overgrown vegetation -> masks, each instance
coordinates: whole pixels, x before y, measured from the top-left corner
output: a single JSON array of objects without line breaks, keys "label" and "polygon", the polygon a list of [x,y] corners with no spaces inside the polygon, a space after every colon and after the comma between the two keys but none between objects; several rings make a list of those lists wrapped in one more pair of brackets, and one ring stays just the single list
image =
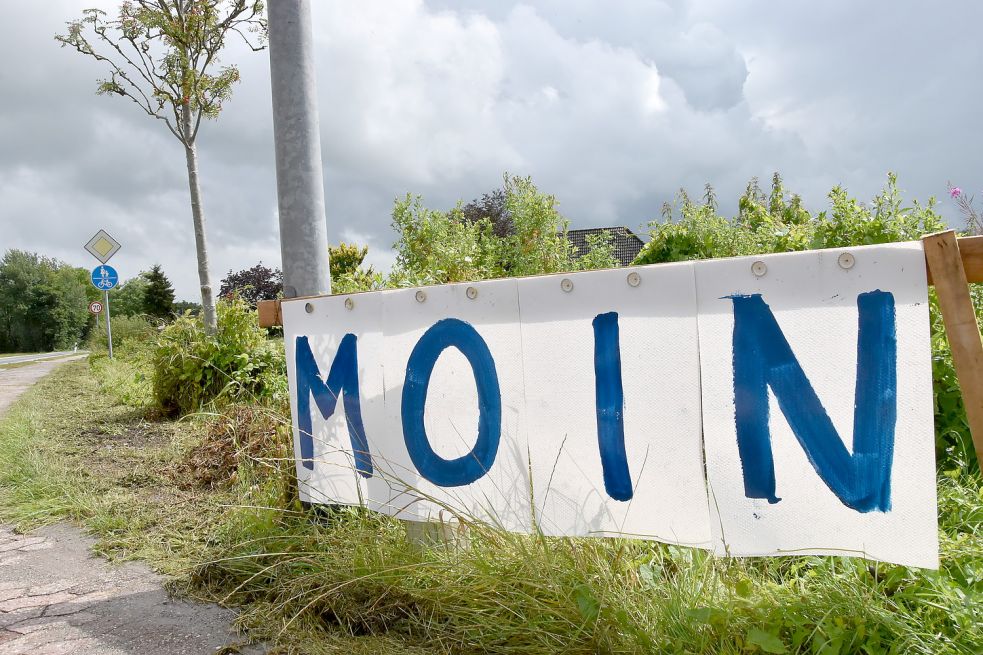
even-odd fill
[{"label": "overgrown vegetation", "polygon": [[497,200],[488,196],[482,203],[460,204],[449,212],[426,208],[420,196],[408,195],[396,201],[391,217],[399,240],[393,245],[398,257],[387,285],[394,287],[436,284],[618,266],[610,241],[601,236],[592,243],[593,251],[587,256],[577,259],[574,247],[566,237],[568,223],[559,212],[556,197],[539,191],[531,179],[505,174],[504,188]]},{"label": "overgrown vegetation", "polygon": [[[717,201],[712,188],[708,186],[700,203],[693,201],[685,191],[679,192],[675,203],[663,206],[663,221],[651,223],[650,241],[639,254],[636,265],[721,257],[875,244],[915,240],[926,234],[946,229],[945,221],[935,210],[934,198],[925,205],[915,202],[908,206],[903,201],[895,175],[889,174],[886,187],[869,203],[863,203],[849,196],[843,188],[837,186],[829,194],[830,208],[813,216],[805,209],[799,196],[787,192],[777,172],[766,195],[753,179],[739,200],[737,217],[726,218],[719,215]],[[936,439],[938,461],[948,469],[980,469],[974,451],[948,343],[933,291],[930,295],[931,307]],[[972,293],[978,312],[983,305],[983,285],[973,285]]]},{"label": "overgrown vegetation", "polygon": [[232,399],[243,397],[258,398],[284,392],[286,387],[284,354],[281,346],[268,340],[265,330],[258,326],[255,315],[244,301],[235,298],[228,301],[220,301],[217,306],[217,332],[208,335],[200,318],[187,315],[180,317],[161,332],[152,357],[154,398],[160,410],[167,414],[186,414],[197,411],[205,404],[221,397]]},{"label": "overgrown vegetation", "polygon": [[[99,549],[113,557],[144,557],[173,576],[176,587],[197,597],[242,606],[242,624],[283,653],[369,652],[374,653],[651,653],[976,654],[983,643],[983,483],[973,460],[964,414],[943,332],[933,329],[936,423],[943,460],[938,483],[941,567],[937,572],[840,557],[718,558],[700,550],[627,539],[570,539],[510,534],[479,524],[469,525],[468,539],[455,545],[410,543],[400,521],[359,509],[308,510],[298,502],[282,365],[280,345],[268,340],[243,301],[220,305],[218,335],[208,337],[197,318],[183,317],[155,338],[124,338],[112,363],[96,354],[89,365],[67,364],[0,422],[0,517],[27,525],[67,516],[80,520],[102,537]],[[738,220],[717,217],[712,192],[701,205],[683,204],[683,216],[668,226],[657,225],[648,256],[668,260],[810,247],[814,244],[875,243],[885,235],[911,239],[938,226],[931,206],[903,208],[893,179],[873,207],[834,194],[833,211],[813,217],[782,190],[769,199],[752,190]],[[547,229],[556,216],[554,200],[534,203],[528,195],[529,227],[488,228],[481,216],[457,222],[424,209],[409,209],[401,281],[421,280],[426,267],[471,279],[553,266],[562,243],[546,254],[533,248],[506,261],[492,256],[502,239]],[[474,246],[483,265],[450,272],[460,244]],[[159,407],[188,414],[180,423],[146,421],[159,412]],[[437,239],[455,246],[448,255],[426,249]]]},{"label": "overgrown vegetation", "polygon": [[243,606],[242,624],[281,653],[330,653],[342,648],[354,653],[771,653],[977,653],[983,632],[978,603],[983,587],[983,496],[979,477],[958,471],[939,479],[942,569],[932,572],[847,558],[817,557],[721,559],[698,550],[633,540],[548,538],[509,534],[479,525],[472,525],[466,545],[422,547],[408,542],[399,521],[350,508],[324,513],[304,510],[296,500],[288,430],[274,404],[228,405],[224,411],[175,424],[141,421],[139,412],[93,390],[101,369],[75,362],[54,374],[0,422],[0,516],[25,526],[67,517],[81,521],[102,538],[98,550],[113,558],[145,558],[173,577],[176,588],[200,598]]},{"label": "overgrown vegetation", "polygon": [[916,202],[909,207],[904,205],[895,175],[889,174],[886,188],[867,205],[849,196],[844,188],[836,187],[829,194],[830,208],[814,215],[804,208],[800,196],[787,192],[778,173],[773,176],[770,192],[765,194],[753,179],[738,202],[739,212],[735,218],[719,216],[717,198],[708,185],[700,202],[693,201],[685,191],[679,191],[675,203],[663,205],[662,221],[650,223],[650,241],[638,255],[635,264],[648,264],[686,260],[865,245],[914,240],[928,233],[946,229],[945,221],[935,210],[934,198],[923,206]]}]

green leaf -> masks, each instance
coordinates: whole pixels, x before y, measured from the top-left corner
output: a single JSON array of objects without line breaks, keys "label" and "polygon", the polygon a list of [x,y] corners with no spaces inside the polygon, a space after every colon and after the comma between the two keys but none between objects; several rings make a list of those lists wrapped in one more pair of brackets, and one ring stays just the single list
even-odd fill
[{"label": "green leaf", "polygon": [[654,569],[651,565],[646,563],[639,566],[638,572],[640,581],[647,587],[655,587],[658,581],[658,577]]},{"label": "green leaf", "polygon": [[596,620],[600,612],[600,603],[594,595],[592,591],[587,585],[581,584],[574,589],[574,598],[581,616],[588,622]]},{"label": "green leaf", "polygon": [[776,634],[756,628],[751,628],[746,636],[748,642],[757,646],[763,651],[767,653],[782,654],[787,652],[787,648],[783,641]]}]

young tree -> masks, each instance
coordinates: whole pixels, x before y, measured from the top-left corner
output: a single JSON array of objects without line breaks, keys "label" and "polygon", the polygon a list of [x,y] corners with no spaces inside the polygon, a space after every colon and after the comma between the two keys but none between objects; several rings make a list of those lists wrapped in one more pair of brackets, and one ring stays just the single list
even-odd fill
[{"label": "young tree", "polygon": [[145,273],[147,284],[144,294],[144,313],[159,318],[168,318],[173,314],[174,296],[174,290],[169,280],[163,273],[160,265],[154,265],[151,270]]},{"label": "young tree", "polygon": [[204,216],[201,201],[196,141],[203,118],[216,119],[240,76],[236,66],[219,66],[219,57],[229,36],[238,35],[254,51],[265,47],[266,22],[263,15],[264,3],[260,0],[123,0],[115,19],[98,9],[84,9],[82,18],[68,23],[67,34],[55,36],[59,42],[99,61],[109,69],[109,77],[98,82],[97,93],[128,98],[148,115],[163,122],[185,149],[205,327],[210,334],[216,330],[216,316],[208,263]]}]

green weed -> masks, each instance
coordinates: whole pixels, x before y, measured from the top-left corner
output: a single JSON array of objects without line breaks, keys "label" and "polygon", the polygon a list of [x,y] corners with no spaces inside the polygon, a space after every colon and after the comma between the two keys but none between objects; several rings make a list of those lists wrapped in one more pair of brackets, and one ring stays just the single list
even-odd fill
[{"label": "green weed", "polygon": [[[142,558],[173,577],[174,588],[195,597],[240,606],[242,625],[283,653],[373,652],[523,653],[977,653],[983,640],[980,596],[983,591],[983,486],[978,475],[954,469],[939,477],[942,566],[938,573],[848,558],[814,557],[721,559],[699,550],[625,539],[569,539],[510,534],[479,524],[470,525],[467,540],[455,546],[411,543],[400,521],[358,509],[308,510],[298,504],[284,407],[229,405],[223,412],[171,422],[147,422],[143,413],[96,389],[93,378],[110,370],[71,362],[44,380],[0,422],[0,516],[27,526],[68,517],[80,521],[100,537],[99,551],[113,558]],[[187,463],[204,469],[210,456],[221,460],[220,475],[201,479],[189,474]]]}]

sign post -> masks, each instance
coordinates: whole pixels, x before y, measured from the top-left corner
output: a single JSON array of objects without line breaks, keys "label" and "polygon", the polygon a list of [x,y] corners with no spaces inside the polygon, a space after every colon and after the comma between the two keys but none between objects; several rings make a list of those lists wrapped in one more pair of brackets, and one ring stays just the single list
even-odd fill
[{"label": "sign post", "polygon": [[113,350],[109,302],[109,293],[108,289],[104,292],[105,304],[105,320],[107,336],[108,352],[109,359],[113,359]]},{"label": "sign post", "polygon": [[94,268],[91,273],[91,283],[98,289],[104,292],[104,299],[103,308],[105,312],[105,316],[109,358],[113,359],[113,352],[110,317],[109,296],[109,290],[118,285],[119,279],[117,272],[113,267],[103,264]]},{"label": "sign post", "polygon": [[119,279],[116,270],[105,264],[121,249],[121,244],[104,230],[100,229],[83,247],[103,265],[94,268],[91,275],[92,284],[98,289],[104,291],[104,303],[101,307],[99,302],[90,303],[89,309],[92,313],[97,315],[104,307],[109,358],[113,359],[113,351],[109,303],[109,290],[117,286]]}]

